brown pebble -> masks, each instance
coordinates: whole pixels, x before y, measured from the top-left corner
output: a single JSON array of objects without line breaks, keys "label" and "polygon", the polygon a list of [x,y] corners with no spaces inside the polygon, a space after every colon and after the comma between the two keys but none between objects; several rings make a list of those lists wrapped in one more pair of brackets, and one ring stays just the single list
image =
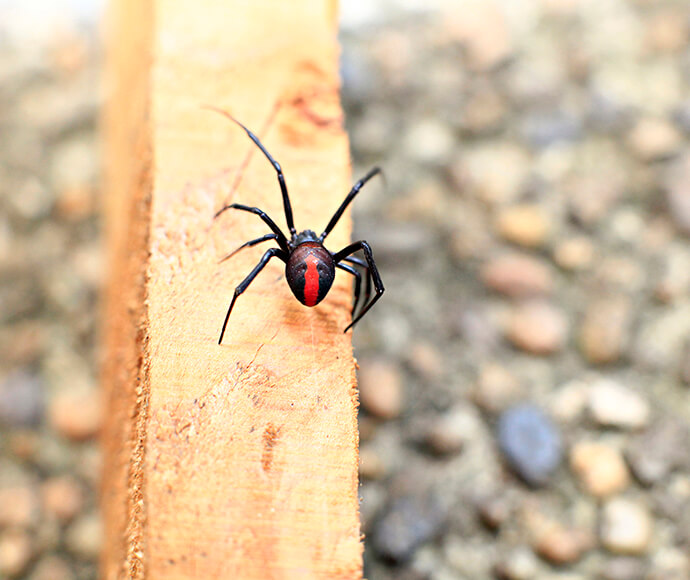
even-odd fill
[{"label": "brown pebble", "polygon": [[496,4],[479,1],[474,1],[459,15],[449,13],[444,19],[444,35],[450,40],[462,43],[466,50],[470,68],[480,71],[487,71],[500,64],[509,57],[513,49],[513,41],[510,29],[504,13]]},{"label": "brown pebble", "polygon": [[594,442],[580,442],[574,445],[570,453],[570,466],[587,492],[596,497],[605,497],[621,491],[629,485],[630,479],[628,469],[620,451],[606,444]]},{"label": "brown pebble", "polygon": [[540,536],[534,544],[535,552],[541,557],[551,563],[557,565],[564,565],[573,563],[580,559],[585,551],[591,546],[592,542],[585,533],[579,530],[568,529],[556,523],[554,526]]},{"label": "brown pebble", "polygon": [[588,268],[592,263],[594,256],[594,247],[590,239],[583,236],[570,238],[558,242],[554,250],[553,258],[558,266],[566,270],[576,271]]},{"label": "brown pebble", "polygon": [[645,27],[645,43],[651,51],[661,53],[672,53],[681,50],[686,47],[690,33],[690,23],[684,10],[679,7],[670,7],[655,11],[644,19]]},{"label": "brown pebble", "polygon": [[403,399],[402,376],[399,367],[394,363],[383,360],[374,360],[361,363],[359,373],[359,394],[361,404],[369,413],[383,419],[391,419],[400,415],[403,407]]},{"label": "brown pebble", "polygon": [[37,495],[34,489],[28,485],[18,485],[0,489],[0,527],[28,527],[36,521],[39,511],[39,505]]},{"label": "brown pebble", "polygon": [[96,436],[101,428],[102,414],[102,404],[100,391],[94,389],[84,392],[66,392],[58,394],[51,403],[49,411],[51,425],[59,434],[73,441],[83,441],[88,440]]},{"label": "brown pebble", "polygon": [[630,301],[622,295],[594,299],[588,306],[579,332],[579,342],[582,353],[589,362],[595,364],[606,364],[618,361],[625,350],[630,333],[631,317],[631,308]]},{"label": "brown pebble", "polygon": [[584,551],[590,548],[593,543],[592,538],[584,530],[568,527],[544,513],[535,505],[530,502],[524,506],[522,517],[530,539],[530,543],[535,553],[545,560],[557,565],[562,565],[575,562],[583,555]]},{"label": "brown pebble", "polygon": [[502,210],[496,220],[496,229],[499,235],[505,239],[520,246],[531,248],[542,247],[546,242],[550,232],[550,219],[539,206],[529,205],[518,205]]},{"label": "brown pebble", "polygon": [[489,413],[498,414],[505,410],[512,404],[523,397],[524,393],[519,382],[515,376],[504,367],[496,363],[489,363],[482,367],[473,392],[473,400],[482,410]]},{"label": "brown pebble", "polygon": [[414,343],[410,348],[409,355],[407,360],[412,368],[418,375],[427,380],[436,380],[442,375],[443,369],[443,362],[442,355],[432,343],[423,341],[419,341]]},{"label": "brown pebble", "polygon": [[485,285],[496,292],[511,297],[523,297],[550,294],[553,288],[553,278],[551,270],[543,260],[525,254],[511,253],[492,258],[483,266],[480,272],[480,276]]},{"label": "brown pebble", "polygon": [[529,353],[540,355],[547,355],[559,351],[564,347],[568,333],[568,323],[563,311],[547,302],[534,300],[517,305],[513,310],[510,317],[507,330],[507,338],[517,347]]},{"label": "brown pebble", "polygon": [[0,577],[18,577],[24,572],[28,565],[32,555],[31,539],[28,533],[16,529],[4,531],[0,537]]},{"label": "brown pebble", "polygon": [[41,491],[44,509],[49,514],[62,521],[68,521],[77,515],[84,503],[84,494],[78,482],[69,476],[62,476],[49,479],[43,483]]},{"label": "brown pebble", "polygon": [[498,496],[485,499],[479,504],[479,515],[482,522],[485,526],[494,531],[501,527],[512,514],[512,508],[508,499],[502,496]]},{"label": "brown pebble", "polygon": [[628,135],[627,141],[634,154],[642,161],[652,161],[665,158],[669,156],[676,151],[679,146],[681,141],[681,137],[678,131],[669,123],[665,119],[646,117],[639,120]]},{"label": "brown pebble", "polygon": [[51,555],[41,559],[35,567],[31,576],[31,580],[72,580],[74,575],[68,564],[62,557]]}]

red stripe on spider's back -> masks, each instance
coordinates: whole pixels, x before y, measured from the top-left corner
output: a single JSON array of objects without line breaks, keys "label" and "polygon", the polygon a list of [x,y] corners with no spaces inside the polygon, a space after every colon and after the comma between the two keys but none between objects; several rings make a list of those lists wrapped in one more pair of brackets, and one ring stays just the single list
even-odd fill
[{"label": "red stripe on spider's back", "polygon": [[304,305],[311,307],[317,304],[319,295],[320,279],[317,267],[319,261],[313,253],[310,253],[306,256],[305,261],[307,267],[304,278]]},{"label": "red stripe on spider's back", "polygon": [[291,254],[286,267],[286,278],[291,289],[296,298],[303,304],[310,307],[315,306],[325,297],[332,285],[335,274],[335,265],[331,255],[319,242],[306,242],[299,245]]}]

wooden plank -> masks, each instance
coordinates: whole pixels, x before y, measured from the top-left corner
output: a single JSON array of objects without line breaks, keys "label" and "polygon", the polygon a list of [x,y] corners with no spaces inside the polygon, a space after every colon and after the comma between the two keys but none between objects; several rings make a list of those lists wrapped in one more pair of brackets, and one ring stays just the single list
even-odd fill
[{"label": "wooden plank", "polygon": [[[108,205],[115,272],[110,284],[106,342],[110,361],[103,374],[113,411],[106,432],[105,518],[107,548],[103,563],[104,577],[165,578],[361,578],[361,553],[357,493],[356,389],[350,335],[342,332],[349,321],[352,280],[340,275],[326,300],[311,310],[297,303],[286,285],[282,263],[269,264],[235,306],[222,347],[217,345],[218,334],[233,291],[269,245],[246,250],[219,266],[218,259],[245,241],[269,231],[255,215],[229,211],[214,221],[214,212],[230,201],[261,207],[284,228],[281,197],[274,170],[239,128],[201,106],[210,105],[228,110],[256,132],[283,167],[291,194],[297,229],[322,229],[351,186],[347,143],[338,96],[336,29],[334,3],[323,0],[298,0],[290,3],[171,0],[142,1],[120,0],[119,34],[110,71],[126,89],[144,91],[129,98],[148,104],[143,114],[135,114],[120,102],[113,102],[108,122],[110,177]],[[339,249],[348,243],[351,224],[346,216],[329,238],[329,248]],[[137,17],[149,20],[136,25],[150,48],[132,51],[130,28]],[[145,134],[138,151],[131,146],[137,130]],[[129,156],[150,151],[151,165]]]}]

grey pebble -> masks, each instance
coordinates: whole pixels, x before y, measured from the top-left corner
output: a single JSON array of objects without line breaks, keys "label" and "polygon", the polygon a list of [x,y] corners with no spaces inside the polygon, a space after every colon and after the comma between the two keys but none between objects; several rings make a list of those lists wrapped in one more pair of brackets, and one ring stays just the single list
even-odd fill
[{"label": "grey pebble", "polygon": [[644,432],[638,435],[631,441],[626,450],[626,457],[635,476],[645,485],[651,485],[662,480],[676,467],[688,467],[690,460],[688,454],[687,443],[690,439],[690,432],[687,426],[681,421],[668,418],[662,422],[657,423]]},{"label": "grey pebble", "polygon": [[39,424],[43,416],[45,404],[44,395],[44,385],[39,377],[23,370],[16,370],[4,378],[0,383],[0,423],[5,423],[14,427],[34,427]]},{"label": "grey pebble", "polygon": [[509,464],[521,478],[531,485],[536,486],[545,484],[561,462],[562,454],[562,444],[560,432],[556,426],[547,415],[537,407],[531,404],[523,404],[513,407],[504,412],[499,419],[497,432],[499,446]]},{"label": "grey pebble", "polygon": [[446,518],[445,511],[436,497],[432,493],[422,495],[410,495],[402,496],[394,500],[376,524],[373,537],[373,544],[378,553],[385,558],[394,561],[401,562],[409,559],[419,545],[432,538],[439,532]]},{"label": "grey pebble", "polygon": [[580,136],[582,132],[581,123],[574,115],[560,111],[534,113],[524,120],[522,128],[522,135],[526,142],[532,147],[540,149],[545,148],[560,142],[569,142],[577,140]]},{"label": "grey pebble", "polygon": [[645,576],[646,570],[646,566],[642,560],[634,557],[616,557],[609,560],[605,563],[601,571],[601,576],[602,580],[642,580]]}]

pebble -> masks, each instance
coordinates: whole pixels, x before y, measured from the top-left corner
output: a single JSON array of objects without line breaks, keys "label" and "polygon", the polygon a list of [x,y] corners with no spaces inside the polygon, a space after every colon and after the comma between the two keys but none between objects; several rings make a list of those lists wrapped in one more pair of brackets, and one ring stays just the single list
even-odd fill
[{"label": "pebble", "polygon": [[651,52],[660,53],[674,53],[686,47],[690,33],[690,26],[685,12],[674,7],[664,7],[659,10],[652,12],[646,20],[645,25],[645,45]]},{"label": "pebble", "polygon": [[557,143],[575,141],[581,136],[582,130],[581,122],[576,116],[562,111],[551,111],[530,114],[524,119],[521,132],[524,140],[532,147],[539,149],[547,148]]},{"label": "pebble", "polygon": [[[524,149],[514,144],[497,142],[490,142],[481,146],[477,146],[464,151],[462,155],[457,157],[450,169],[458,189],[475,193],[483,201],[490,204],[502,204],[509,203],[515,200],[523,189],[529,177],[529,157]],[[500,167],[501,171],[496,171],[496,167]]]},{"label": "pebble", "polygon": [[664,181],[668,210],[673,221],[678,229],[686,235],[690,234],[690,153],[685,153],[668,168]]},{"label": "pebble", "polygon": [[18,485],[14,486],[0,488],[0,528],[5,527],[19,527],[28,528],[38,520],[40,507],[35,489],[30,485]]},{"label": "pebble", "polygon": [[38,376],[23,370],[16,370],[7,376],[0,383],[0,423],[5,423],[14,427],[35,427],[42,420],[44,408],[44,384]]},{"label": "pebble", "polygon": [[67,475],[54,477],[47,480],[42,484],[41,491],[43,506],[45,512],[61,521],[68,521],[74,518],[82,508],[85,500],[83,491],[78,482],[72,477]]},{"label": "pebble", "polygon": [[564,347],[568,337],[568,322],[563,310],[543,300],[531,300],[517,305],[512,309],[509,319],[506,334],[511,343],[522,350],[537,355],[548,355],[559,351]]},{"label": "pebble", "polygon": [[[616,202],[623,196],[626,185],[624,178],[612,170],[602,170],[592,171],[592,175],[585,175],[574,178],[566,185],[567,202],[570,214],[579,223],[592,227],[605,218]],[[615,156],[610,156],[609,164],[624,163]],[[598,155],[606,157],[606,152],[595,151],[588,154],[593,156]],[[587,159],[585,163],[591,163],[591,159]]]},{"label": "pebble", "polygon": [[648,403],[642,396],[612,379],[602,378],[590,383],[588,407],[590,414],[596,423],[605,427],[614,427],[622,429],[641,429],[648,425],[650,418],[651,411]]},{"label": "pebble", "polygon": [[562,455],[562,445],[560,432],[550,419],[536,406],[529,404],[523,404],[509,408],[500,416],[497,429],[498,440],[499,446],[508,463],[525,482],[533,486],[538,486],[547,483],[554,472],[560,464]]},{"label": "pebble", "polygon": [[416,341],[410,346],[410,350],[407,361],[414,372],[426,381],[433,381],[439,379],[442,375],[445,366],[442,355],[433,343],[426,341]]},{"label": "pebble", "polygon": [[500,255],[490,259],[484,264],[480,271],[480,276],[485,285],[492,290],[509,297],[523,298],[530,296],[548,295],[552,292],[554,284],[553,275],[547,263],[542,259],[525,254],[510,253]]},{"label": "pebble", "polygon": [[539,569],[539,564],[533,552],[525,546],[521,546],[510,551],[495,568],[495,575],[501,580],[530,580],[537,577]]},{"label": "pebble", "polygon": [[571,564],[579,560],[592,545],[592,540],[586,533],[581,530],[567,528],[557,522],[551,522],[542,529],[532,543],[535,553],[550,563],[559,566]]},{"label": "pebble", "polygon": [[493,414],[499,414],[524,396],[524,391],[518,379],[509,370],[497,363],[489,363],[482,367],[473,392],[473,400],[483,411]]},{"label": "pebble", "polygon": [[626,457],[636,478],[645,485],[652,485],[663,480],[675,467],[690,466],[686,445],[690,438],[690,432],[682,420],[667,418],[662,422],[655,423],[647,430],[631,440],[626,449]]},{"label": "pebble", "polygon": [[495,227],[498,235],[510,242],[526,248],[538,248],[544,246],[548,239],[551,231],[551,220],[540,206],[526,204],[513,206],[500,211],[497,217]]},{"label": "pebble", "polygon": [[381,419],[393,419],[399,416],[403,408],[403,387],[401,370],[398,365],[383,359],[377,359],[363,362],[359,369],[359,395],[362,406],[366,411]]},{"label": "pebble", "polygon": [[98,170],[98,158],[96,153],[98,149],[95,145],[94,136],[85,134],[77,134],[63,141],[51,149],[51,182],[57,192],[74,188],[87,188],[96,181]]},{"label": "pebble", "polygon": [[556,389],[551,397],[549,407],[552,414],[559,422],[570,423],[576,421],[581,417],[587,407],[588,393],[589,384],[582,380],[574,379],[561,386]]},{"label": "pebble", "polygon": [[69,565],[62,557],[55,555],[50,555],[41,559],[34,568],[30,580],[72,580],[75,576]]},{"label": "pebble", "polygon": [[621,452],[616,448],[604,443],[585,441],[580,441],[573,446],[570,453],[570,466],[584,489],[590,494],[598,498],[606,497],[618,493],[627,487],[630,481],[629,472]]},{"label": "pebble", "polygon": [[594,246],[591,240],[584,236],[577,236],[558,241],[555,246],[553,253],[554,260],[558,266],[565,270],[572,271],[577,271],[587,269],[592,263],[595,253]]},{"label": "pebble", "polygon": [[679,127],[686,135],[690,133],[690,99],[686,99],[678,104],[675,109],[673,116],[674,120]]},{"label": "pebble", "polygon": [[448,38],[460,42],[465,46],[469,67],[477,71],[487,71],[494,68],[506,60],[511,54],[513,50],[513,40],[505,15],[497,3],[472,0],[460,15],[454,12],[444,15],[444,24]]},{"label": "pebble", "polygon": [[664,119],[647,117],[639,119],[627,137],[627,142],[632,151],[640,160],[648,162],[667,158],[677,150],[681,142],[681,135],[674,126]]},{"label": "pebble", "polygon": [[632,322],[632,315],[631,304],[628,298],[622,295],[598,297],[590,301],[586,309],[585,315],[580,327],[579,338],[580,349],[587,360],[593,364],[610,364],[618,361],[625,352]]},{"label": "pebble", "polygon": [[513,509],[509,500],[503,495],[486,498],[480,502],[478,508],[479,515],[482,522],[489,530],[496,531],[513,516]]},{"label": "pebble", "polygon": [[419,545],[431,539],[439,532],[446,517],[446,513],[433,495],[412,495],[400,497],[394,500],[376,524],[372,539],[373,545],[377,552],[386,559],[397,562],[402,562],[409,559]]},{"label": "pebble", "polygon": [[680,378],[686,385],[690,385],[690,340],[683,348],[681,358]]},{"label": "pebble", "polygon": [[662,257],[662,271],[658,281],[654,289],[655,298],[662,302],[667,304],[679,301],[690,292],[690,247],[686,244],[679,245],[669,244],[666,249],[665,253]]},{"label": "pebble", "polygon": [[681,355],[690,335],[690,302],[685,300],[669,305],[662,309],[648,310],[645,317],[641,318],[641,323],[638,328],[634,352],[635,362],[649,370],[661,372],[677,366]]},{"label": "pebble", "polygon": [[601,541],[604,547],[612,553],[623,555],[639,555],[645,553],[648,549],[651,541],[653,530],[653,521],[647,507],[638,501],[626,498],[619,497],[610,500],[602,507]]},{"label": "pebble", "polygon": [[26,569],[32,556],[32,550],[31,539],[28,533],[18,530],[5,530],[0,536],[0,577],[5,576],[11,578],[19,578]]},{"label": "pebble", "polygon": [[440,165],[448,161],[454,148],[454,139],[447,125],[437,119],[433,118],[417,122],[409,128],[403,138],[403,145],[407,155],[417,162]]},{"label": "pebble", "polygon": [[65,538],[66,547],[71,553],[84,560],[94,561],[100,554],[103,536],[100,515],[94,511],[81,516],[68,528]]},{"label": "pebble", "polygon": [[468,405],[459,405],[440,417],[432,423],[426,434],[426,443],[433,453],[441,455],[453,454],[459,452],[466,443],[476,438],[480,432],[481,420],[476,410]]},{"label": "pebble", "polygon": [[612,558],[605,563],[602,569],[601,574],[602,580],[644,580],[646,572],[646,567],[642,560],[629,556],[622,556]]},{"label": "pebble", "polygon": [[469,96],[463,107],[463,114],[461,120],[461,126],[464,131],[474,136],[477,136],[497,130],[502,125],[507,113],[507,109],[505,101],[499,93],[490,87],[482,87],[476,92]]},{"label": "pebble", "polygon": [[102,401],[100,389],[91,389],[85,392],[77,391],[67,391],[57,394],[51,402],[49,409],[50,422],[54,429],[61,435],[72,441],[84,441],[94,438],[100,431],[102,420]]}]

